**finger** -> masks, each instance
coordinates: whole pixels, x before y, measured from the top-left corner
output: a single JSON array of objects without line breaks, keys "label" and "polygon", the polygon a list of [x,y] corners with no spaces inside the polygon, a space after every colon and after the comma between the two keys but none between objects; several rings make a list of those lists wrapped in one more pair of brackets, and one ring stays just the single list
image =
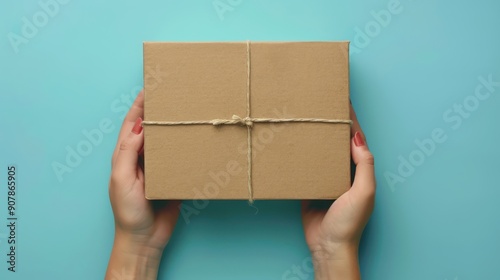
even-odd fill
[{"label": "finger", "polygon": [[129,132],[127,136],[120,144],[113,168],[119,174],[134,174],[134,176],[137,176],[138,159],[140,150],[142,149],[144,140],[142,128],[142,119],[138,117],[133,127]]},{"label": "finger", "polygon": [[119,134],[116,146],[112,158],[112,164],[114,164],[117,155],[119,151],[121,142],[125,139],[130,132],[134,125],[136,120],[143,117],[144,105],[144,93],[142,90],[137,96],[128,113],[125,117],[121,128]]},{"label": "finger", "polygon": [[356,112],[355,112],[353,107],[351,103],[350,105],[350,117],[353,123],[352,122],[351,131],[351,137],[354,137],[355,133],[358,132],[360,133],[365,143],[366,143],[366,139],[363,132],[361,127],[357,118]]},{"label": "finger", "polygon": [[167,201],[167,202],[160,211],[159,215],[170,223],[175,225],[175,222],[180,211],[180,207],[181,201],[179,200],[174,200],[170,201]]},{"label": "finger", "polygon": [[302,200],[301,203],[301,214],[303,219],[306,219],[308,215],[309,212],[310,214],[311,206],[311,200]]},{"label": "finger", "polygon": [[301,206],[300,208],[302,216],[302,220],[304,228],[307,228],[307,224],[305,223],[309,223],[311,210],[311,201],[309,200],[303,200],[300,202]]},{"label": "finger", "polygon": [[320,222],[326,214],[327,213],[327,209],[331,206],[331,202],[325,207],[317,208],[315,207],[315,203],[313,203],[317,201],[305,200],[301,201],[301,212],[304,230],[305,229],[309,228],[310,225],[315,222]]},{"label": "finger", "polygon": [[351,145],[351,151],[353,160],[356,165],[356,171],[353,185],[351,189],[354,193],[363,195],[374,196],[376,186],[374,166],[374,158],[372,154],[369,150],[359,132],[352,138]]},{"label": "finger", "polygon": [[309,222],[310,222],[311,217],[317,217],[322,218],[327,212],[327,211],[331,206],[333,202],[332,200],[304,200],[302,201],[301,202],[301,210],[302,218],[304,223]]},{"label": "finger", "polygon": [[311,200],[302,200],[301,203],[301,208],[303,212],[309,209],[311,202]]}]

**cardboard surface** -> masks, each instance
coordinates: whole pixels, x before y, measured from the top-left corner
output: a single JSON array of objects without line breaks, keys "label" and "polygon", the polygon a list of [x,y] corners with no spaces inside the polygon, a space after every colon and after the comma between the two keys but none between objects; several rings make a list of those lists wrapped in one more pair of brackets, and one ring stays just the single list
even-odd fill
[{"label": "cardboard surface", "polygon": [[[230,119],[232,115],[247,116],[247,42],[233,43],[144,43],[145,103],[145,121],[178,121]],[[145,126],[145,159],[146,197],[150,199],[248,199],[247,130],[245,126],[235,125],[211,126],[213,125]],[[251,118],[304,118],[349,119],[348,42],[292,42],[274,43],[250,42],[250,60]],[[350,187],[350,128],[348,124],[302,123],[254,123],[252,130],[252,186],[254,199],[336,199]],[[148,75],[150,69],[156,69],[156,75]]]}]

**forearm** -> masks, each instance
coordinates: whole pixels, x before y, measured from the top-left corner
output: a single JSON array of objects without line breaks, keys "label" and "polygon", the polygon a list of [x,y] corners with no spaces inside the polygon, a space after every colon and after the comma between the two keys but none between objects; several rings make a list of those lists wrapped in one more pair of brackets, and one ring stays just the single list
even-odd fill
[{"label": "forearm", "polygon": [[157,279],[158,268],[161,259],[162,251],[161,249],[153,248],[146,246],[139,245],[129,238],[115,234],[115,239],[105,278],[106,280],[123,279],[145,279],[143,280]]},{"label": "forearm", "polygon": [[358,250],[357,246],[340,247],[334,254],[330,254],[322,252],[317,252],[313,253],[313,257],[315,272],[315,280],[321,280],[341,279],[344,280],[361,280],[358,257]]}]

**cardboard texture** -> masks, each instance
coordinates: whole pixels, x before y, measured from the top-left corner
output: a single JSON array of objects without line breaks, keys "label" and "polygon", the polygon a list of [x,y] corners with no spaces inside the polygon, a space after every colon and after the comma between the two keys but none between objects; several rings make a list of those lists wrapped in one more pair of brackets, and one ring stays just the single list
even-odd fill
[{"label": "cardboard texture", "polygon": [[[145,121],[183,121],[229,119],[234,115],[247,117],[247,42],[223,43],[162,43],[144,43],[144,57]],[[147,199],[249,199],[247,153],[247,127],[240,125],[192,125],[158,126],[144,124],[145,175],[146,195]],[[250,116],[254,118],[300,118],[349,119],[348,42],[250,42]],[[253,199],[335,199],[350,188],[350,124],[300,123],[254,123],[252,129],[252,179]]]}]

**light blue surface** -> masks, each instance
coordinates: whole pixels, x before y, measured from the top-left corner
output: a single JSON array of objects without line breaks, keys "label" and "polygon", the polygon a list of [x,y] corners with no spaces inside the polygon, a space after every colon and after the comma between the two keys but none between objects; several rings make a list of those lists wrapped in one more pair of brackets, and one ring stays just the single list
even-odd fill
[{"label": "light blue surface", "polygon": [[[500,82],[500,1],[419,1],[401,0],[398,7],[391,0],[369,1],[253,1],[249,0],[159,1],[65,1],[42,28],[24,34],[31,37],[18,45],[11,43],[12,34],[22,35],[23,17],[43,25],[43,10],[38,1],[3,1],[0,5],[0,86],[0,279],[101,279],[105,271],[113,237],[113,220],[107,193],[111,155],[127,103],[142,86],[142,41],[327,40],[351,40],[351,89],[352,101],[376,159],[378,186],[375,211],[363,237],[360,258],[364,279],[439,279],[500,279],[498,264],[500,257],[500,183],[495,179],[500,169],[500,86],[493,86],[491,94],[474,104],[473,96],[482,76]],[[258,215],[243,201],[213,202],[187,224],[181,218],[163,259],[159,279],[302,279],[284,276],[294,266],[307,267],[308,250],[304,242],[298,202],[257,202]],[[7,272],[7,231],[6,168],[14,163],[18,170],[18,245],[16,273]],[[51,167],[54,162],[65,163],[67,145],[74,149],[86,138],[81,130],[95,130],[104,119],[112,121],[112,128],[84,159],[59,180]],[[433,129],[442,129],[446,140],[426,155],[417,151],[415,141],[431,137]],[[465,101],[477,106],[466,118],[446,111]],[[399,156],[408,159],[412,155],[414,161],[425,160],[412,171],[398,172]],[[374,11],[393,10],[390,21],[374,24]],[[391,186],[385,176],[390,172],[407,178]],[[229,3],[231,10],[218,14],[213,3]],[[357,27],[371,34],[369,41],[358,36]],[[313,279],[313,274],[303,270],[302,278]],[[484,86],[479,94],[489,93]]]}]

